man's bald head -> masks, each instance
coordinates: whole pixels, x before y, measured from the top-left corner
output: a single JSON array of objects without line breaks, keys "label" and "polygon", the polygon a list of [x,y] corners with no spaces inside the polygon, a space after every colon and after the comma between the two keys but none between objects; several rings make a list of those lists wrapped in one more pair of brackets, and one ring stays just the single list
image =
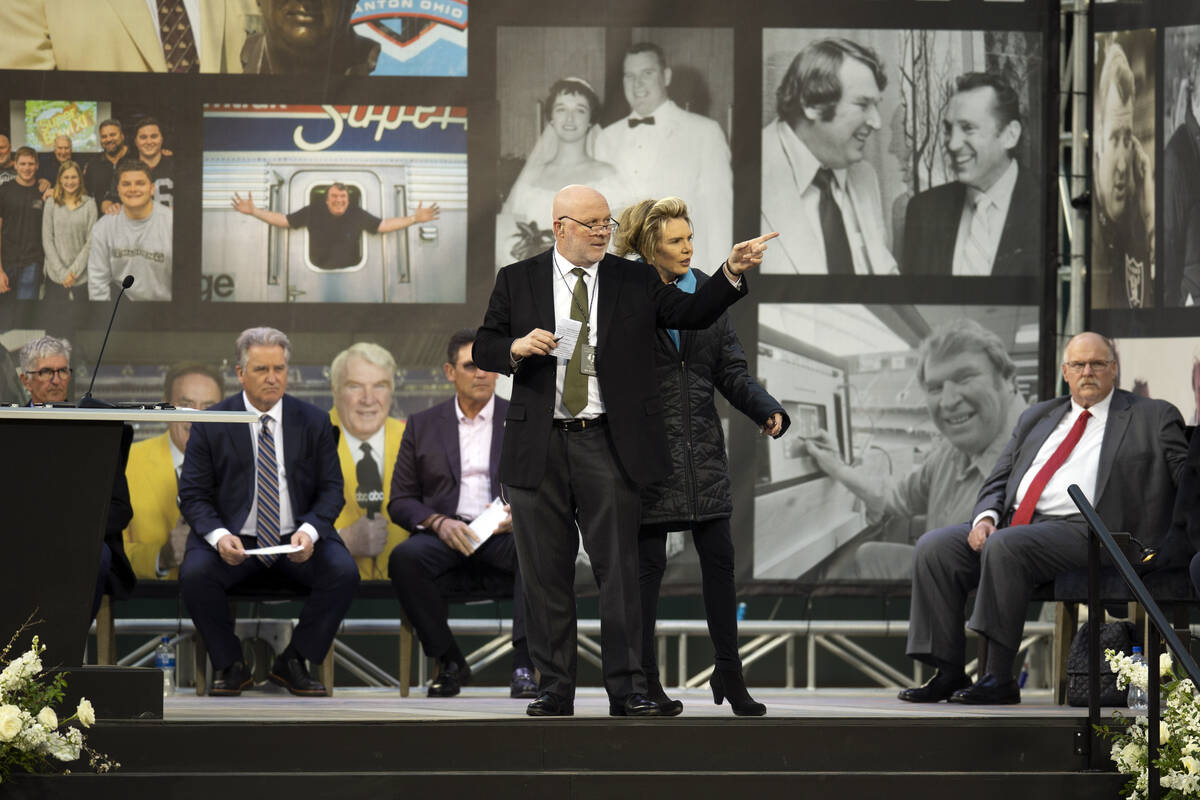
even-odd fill
[{"label": "man's bald head", "polygon": [[586,266],[599,262],[604,256],[612,232],[609,205],[603,195],[590,187],[579,185],[569,185],[558,191],[553,202],[553,225],[556,249],[568,261],[577,266]]}]

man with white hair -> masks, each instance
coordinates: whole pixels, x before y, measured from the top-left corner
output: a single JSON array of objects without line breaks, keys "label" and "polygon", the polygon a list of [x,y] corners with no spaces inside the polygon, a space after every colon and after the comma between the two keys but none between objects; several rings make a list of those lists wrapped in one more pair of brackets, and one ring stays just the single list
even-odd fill
[{"label": "man with white hair", "polygon": [[[277,657],[268,678],[297,696],[325,696],[327,688],[311,676],[304,662],[322,662],[345,615],[359,580],[358,570],[333,524],[343,506],[343,484],[332,427],[325,411],[286,393],[291,347],[287,336],[274,328],[260,327],[246,330],[238,337],[236,373],[244,391],[210,407],[214,410],[253,410],[260,418],[254,423],[193,423],[180,480],[180,510],[192,528],[179,576],[181,593],[197,629],[208,648],[214,671],[210,694],[236,696],[253,683],[228,611],[228,590],[250,577],[268,571],[311,589],[288,647]],[[294,552],[249,554],[246,550],[275,548],[282,544],[297,548]]]},{"label": "man with white hair", "polygon": [[388,553],[409,535],[401,525],[390,523],[384,510],[388,503],[393,471],[406,423],[390,415],[396,369],[395,360],[386,349],[376,343],[358,342],[338,354],[331,363],[330,372],[334,403],[329,415],[333,425],[340,430],[338,456],[344,484],[344,506],[334,525],[358,567],[362,580],[387,580]]}]

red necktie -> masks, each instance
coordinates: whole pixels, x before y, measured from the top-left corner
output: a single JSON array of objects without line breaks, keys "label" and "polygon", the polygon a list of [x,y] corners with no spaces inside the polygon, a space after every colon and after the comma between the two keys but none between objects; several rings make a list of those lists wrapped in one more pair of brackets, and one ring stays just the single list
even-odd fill
[{"label": "red necktie", "polygon": [[1047,484],[1056,471],[1065,463],[1081,437],[1088,421],[1093,416],[1085,409],[1079,416],[1065,438],[1038,472],[1014,514],[1010,524],[1012,526],[1028,524],[1032,518],[1036,506]]},{"label": "red necktie", "polygon": [[179,73],[194,72],[198,71],[198,58],[196,44],[191,26],[183,0],[157,0],[161,36],[168,72]]}]

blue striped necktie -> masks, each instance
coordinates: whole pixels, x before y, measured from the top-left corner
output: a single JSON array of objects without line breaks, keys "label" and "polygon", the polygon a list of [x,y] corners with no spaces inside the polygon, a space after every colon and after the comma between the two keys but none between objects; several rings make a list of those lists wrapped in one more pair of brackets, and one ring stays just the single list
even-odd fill
[{"label": "blue striped necktie", "polygon": [[[269,415],[264,414],[260,419],[261,427],[258,439],[258,449],[256,466],[257,478],[257,520],[256,524],[257,542],[260,547],[272,547],[280,544],[280,522],[278,473],[274,437],[270,426],[273,421]],[[271,566],[279,556],[275,555],[258,555],[259,560],[266,566]]]}]

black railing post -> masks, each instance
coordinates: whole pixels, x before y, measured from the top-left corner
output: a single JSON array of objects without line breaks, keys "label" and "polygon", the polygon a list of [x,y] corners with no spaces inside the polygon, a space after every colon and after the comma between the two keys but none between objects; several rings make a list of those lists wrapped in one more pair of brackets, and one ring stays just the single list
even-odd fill
[{"label": "black railing post", "polygon": [[1104,612],[1100,600],[1099,580],[1100,566],[1100,543],[1097,531],[1089,525],[1088,542],[1088,710],[1089,730],[1093,731],[1089,758],[1090,766],[1094,769],[1103,769],[1108,755],[1107,750],[1103,745],[1095,731],[1100,722],[1101,711],[1099,670],[1100,654],[1100,625]]},{"label": "black railing post", "polygon": [[1159,772],[1155,762],[1158,756],[1160,708],[1159,633],[1153,621],[1148,619],[1146,648],[1147,670],[1147,684],[1148,748],[1147,752],[1148,764],[1148,800],[1157,800],[1161,795],[1161,787],[1159,783]]}]

